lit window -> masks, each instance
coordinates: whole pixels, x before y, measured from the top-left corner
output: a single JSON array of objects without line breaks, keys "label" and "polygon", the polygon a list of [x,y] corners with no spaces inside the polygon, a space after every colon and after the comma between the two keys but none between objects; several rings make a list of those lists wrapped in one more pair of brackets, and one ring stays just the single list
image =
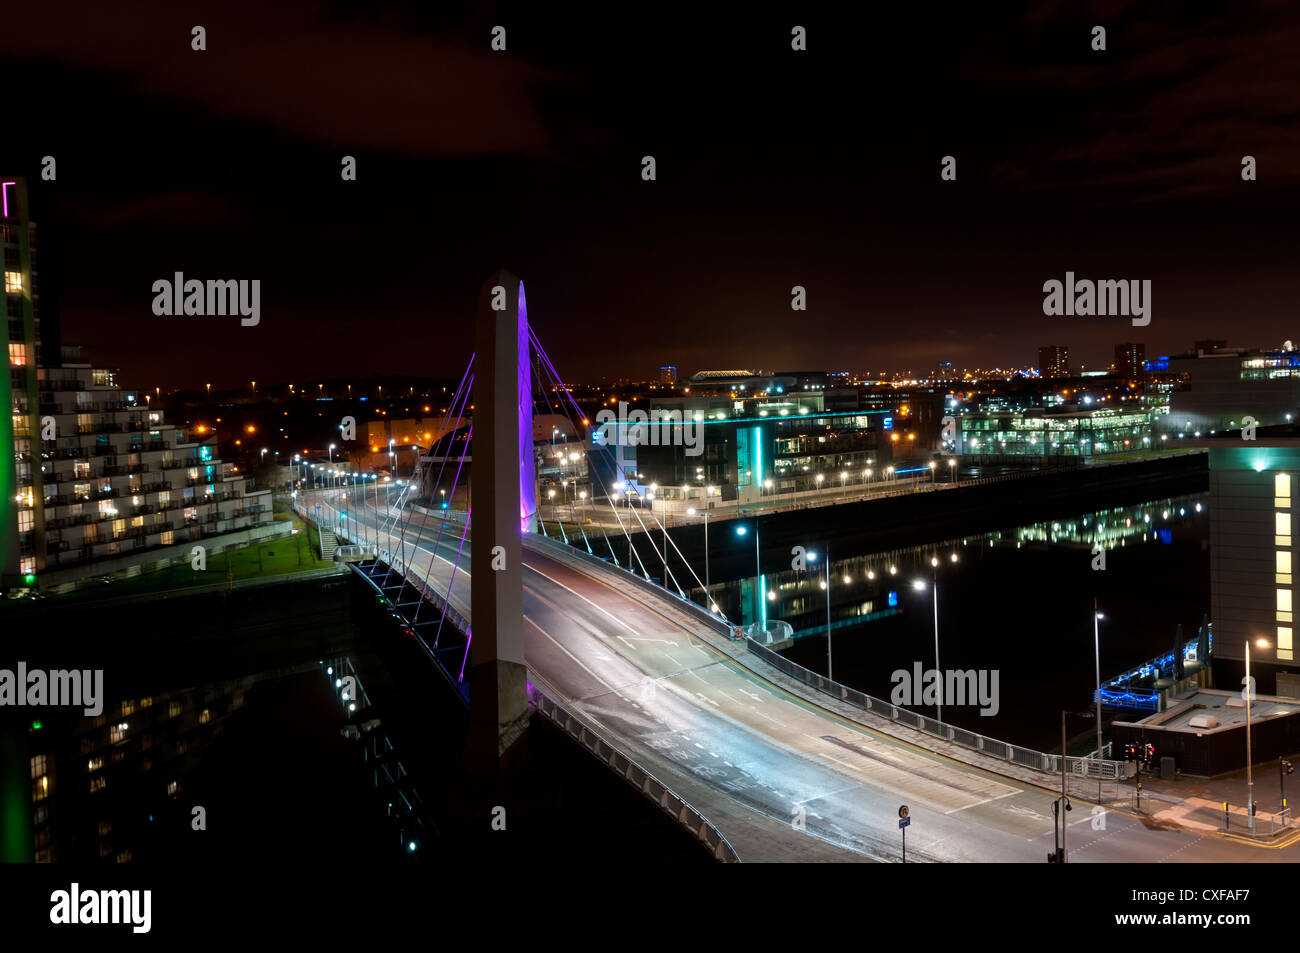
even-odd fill
[{"label": "lit window", "polygon": [[1277,650],[1276,657],[1280,660],[1293,660],[1293,631],[1291,626],[1277,626]]},{"label": "lit window", "polygon": [[1292,589],[1278,589],[1276,592],[1277,614],[1277,621],[1292,621],[1291,617],[1292,607]]},{"label": "lit window", "polygon": [[88,771],[92,773],[103,768],[103,759],[98,757],[94,757],[88,760]]},{"label": "lit window", "polygon": [[43,754],[34,756],[30,760],[31,779],[37,780],[46,773],[46,755]]},{"label": "lit window", "polygon": [[1291,489],[1291,482],[1289,474],[1276,474],[1274,480],[1275,486],[1274,490],[1276,505],[1289,507],[1290,503]]},{"label": "lit window", "polygon": [[23,290],[23,278],[21,272],[5,271],[5,289],[6,293],[21,294]]},{"label": "lit window", "polygon": [[1276,583],[1289,585],[1292,580],[1291,575],[1292,571],[1291,552],[1283,550],[1275,552],[1276,562]]},{"label": "lit window", "polygon": [[27,365],[27,352],[25,343],[17,343],[11,342],[8,347],[9,359],[12,367],[23,367]]},{"label": "lit window", "polygon": [[1275,521],[1276,545],[1283,546],[1291,546],[1291,513],[1275,513]]}]

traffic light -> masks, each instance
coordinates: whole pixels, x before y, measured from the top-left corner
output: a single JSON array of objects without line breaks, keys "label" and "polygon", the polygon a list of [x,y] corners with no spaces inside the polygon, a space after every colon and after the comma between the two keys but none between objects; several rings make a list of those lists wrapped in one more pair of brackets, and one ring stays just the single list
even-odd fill
[{"label": "traffic light", "polygon": [[1282,760],[1281,764],[1286,774],[1292,774],[1294,771],[1294,766],[1292,762],[1286,760]]}]

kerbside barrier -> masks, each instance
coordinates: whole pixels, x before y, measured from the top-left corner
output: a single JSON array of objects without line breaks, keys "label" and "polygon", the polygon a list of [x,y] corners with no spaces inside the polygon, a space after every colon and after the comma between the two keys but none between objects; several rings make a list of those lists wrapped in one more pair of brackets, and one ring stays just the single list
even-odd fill
[{"label": "kerbside barrier", "polygon": [[607,766],[685,828],[710,851],[715,860],[725,863],[740,862],[740,858],[730,843],[707,818],[671,789],[613,745],[598,729],[547,694],[539,685],[532,684],[531,692],[537,711],[574,739]]},{"label": "kerbside barrier", "polygon": [[[747,649],[769,664],[797,680],[846,703],[952,743],[1032,769],[1059,775],[1061,770],[1060,755],[1050,754],[1004,742],[915,713],[828,679],[787,659],[752,639],[747,639]],[[1091,758],[1067,757],[1066,772],[1074,776],[1106,780],[1119,780],[1132,776],[1136,768],[1135,763]]]},{"label": "kerbside barrier", "polygon": [[[840,684],[794,663],[751,638],[745,638],[746,648],[759,658],[791,677],[823,693],[866,711],[968,749],[1030,769],[1060,776],[1060,755],[1046,753],[1001,741],[924,716]],[[623,569],[624,578],[635,586],[660,598],[671,596],[674,604],[725,637],[732,638],[732,626],[701,606],[647,580],[641,574]],[[1067,757],[1067,773],[1079,777],[1107,780],[1120,780],[1132,777],[1136,770],[1136,763],[1092,758]],[[609,562],[546,537],[534,536],[529,542],[609,568],[613,565]]]}]

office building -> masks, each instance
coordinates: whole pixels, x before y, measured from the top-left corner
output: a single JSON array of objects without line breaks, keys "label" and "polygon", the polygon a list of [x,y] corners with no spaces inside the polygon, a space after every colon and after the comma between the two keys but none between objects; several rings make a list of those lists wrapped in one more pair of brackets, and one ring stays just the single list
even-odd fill
[{"label": "office building", "polygon": [[1300,410],[1300,352],[1288,349],[1262,350],[1226,346],[1223,342],[1197,342],[1204,346],[1191,353],[1168,357],[1168,371],[1179,381],[1169,395],[1169,412],[1159,419],[1161,432],[1170,440],[1241,428],[1248,416],[1259,426],[1292,424]]},{"label": "office building", "polygon": [[1132,409],[1110,408],[1076,411],[1054,412],[1038,408],[1019,411],[999,411],[966,413],[956,417],[958,432],[954,452],[973,458],[978,462],[995,462],[1002,457],[1091,457],[1151,448],[1152,442],[1152,411],[1133,407]]},{"label": "office building", "polygon": [[1211,501],[1211,617],[1214,621],[1215,658],[1244,661],[1246,644],[1251,644],[1252,673],[1257,677],[1260,694],[1274,693],[1273,675],[1282,667],[1295,664],[1294,543],[1297,530],[1295,504],[1300,494],[1300,439],[1281,439],[1264,442],[1233,441],[1228,447],[1211,443],[1208,451]]},{"label": "office building", "polygon": [[1144,375],[1145,353],[1144,344],[1127,342],[1115,345],[1114,356],[1114,375],[1128,381],[1140,381]]},{"label": "office building", "polygon": [[1041,377],[1051,379],[1071,377],[1070,372],[1068,346],[1040,346],[1038,353],[1038,364]]}]

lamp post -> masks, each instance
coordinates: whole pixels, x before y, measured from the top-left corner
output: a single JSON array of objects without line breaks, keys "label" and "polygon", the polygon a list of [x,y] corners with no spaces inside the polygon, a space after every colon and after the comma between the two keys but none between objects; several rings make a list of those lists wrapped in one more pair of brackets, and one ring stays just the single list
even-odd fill
[{"label": "lamp post", "polygon": [[830,591],[830,570],[831,560],[829,554],[829,545],[824,550],[825,566],[825,583],[827,620],[826,625],[828,649],[828,680],[833,682],[833,664]]},{"label": "lamp post", "polygon": [[330,463],[332,463],[332,452],[334,448],[335,450],[336,444],[330,443],[328,449],[328,458]]},{"label": "lamp post", "polygon": [[[1097,610],[1097,602],[1094,596],[1094,642],[1096,674],[1096,718],[1097,756],[1098,761],[1102,760],[1102,719],[1101,708],[1099,646],[1099,621],[1105,616]],[[1098,803],[1102,801],[1102,783],[1100,769],[1098,775]]]},{"label": "lamp post", "polygon": [[1061,764],[1062,772],[1060,808],[1059,812],[1060,820],[1060,863],[1067,863],[1066,836],[1067,823],[1065,814],[1072,809],[1068,799],[1067,790],[1067,759],[1066,717],[1068,713],[1084,718],[1093,718],[1092,711],[1076,712],[1070,713],[1062,709],[1061,718],[1061,733],[1062,741]]},{"label": "lamp post", "polygon": [[955,458],[949,457],[948,464],[950,471],[950,483],[955,483],[955,472],[956,462]]},{"label": "lamp post", "polygon": [[[710,585],[710,570],[708,536],[708,518],[710,514],[706,510],[699,513],[702,517],[704,522],[704,542],[706,565],[705,593],[706,607],[710,612],[716,611],[716,607],[713,603],[711,596]],[[688,515],[696,515],[697,511],[692,507],[687,510]]]},{"label": "lamp post", "polygon": [[[1250,645],[1248,641],[1245,645],[1245,678],[1246,742],[1246,752],[1248,787],[1247,808],[1249,828],[1253,834],[1255,830],[1255,811],[1253,797],[1253,777],[1251,739],[1251,709],[1255,695],[1254,683],[1250,674]],[[1256,646],[1261,649],[1269,647],[1270,643],[1261,638],[1256,640]]]},{"label": "lamp post", "polygon": [[[937,674],[940,670],[940,664],[938,632],[937,581],[937,570],[938,560],[935,556],[931,558],[932,574],[933,632],[935,651],[935,669]],[[936,705],[937,720],[942,722],[941,692]],[[917,591],[924,591],[925,585],[922,580],[916,580],[913,585]]]},{"label": "lamp post", "polygon": [[[755,584],[759,609],[761,613],[764,594],[760,591],[761,581],[760,558],[759,529],[759,518],[755,515],[755,524],[754,528],[755,538],[755,555],[756,565]],[[736,527],[736,535],[743,537],[747,532],[747,527],[742,524]]]}]

